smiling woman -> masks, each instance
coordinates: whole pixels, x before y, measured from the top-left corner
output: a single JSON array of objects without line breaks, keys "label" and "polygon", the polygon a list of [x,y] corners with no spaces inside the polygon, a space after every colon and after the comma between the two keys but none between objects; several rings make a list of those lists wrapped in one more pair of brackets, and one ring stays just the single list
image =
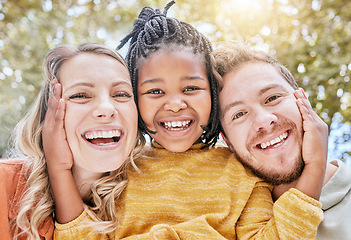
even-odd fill
[{"label": "smiling woman", "polygon": [[[116,52],[95,44],[87,44],[75,49],[65,47],[54,49],[47,57],[46,62],[48,78],[53,80],[55,92],[50,97],[43,128],[43,142],[53,194],[55,199],[55,206],[56,220],[60,223],[65,223],[78,216],[83,212],[83,201],[91,209],[90,213],[92,218],[99,222],[92,227],[103,231],[112,231],[117,225],[117,219],[115,211],[115,201],[119,196],[126,184],[125,168],[130,162],[135,167],[131,152],[136,144],[141,146],[136,151],[145,143],[141,135],[137,141],[137,112],[133,97],[133,92],[128,71],[123,60]],[[55,145],[57,141],[61,143],[59,148]],[[128,161],[127,155],[131,155],[131,161]],[[67,206],[67,200],[70,200],[71,204]]]},{"label": "smiling woman", "polygon": [[[80,53],[65,61],[60,68],[60,72],[56,78],[62,86],[62,98],[66,104],[64,125],[66,130],[67,138],[74,160],[72,171],[76,174],[86,176],[88,170],[92,173],[101,173],[117,169],[122,164],[134,145],[136,137],[137,127],[137,111],[133,99],[133,93],[127,68],[122,64],[112,57],[101,54],[89,53]],[[100,159],[105,159],[102,165]]]},{"label": "smiling woman", "polygon": [[[144,143],[143,138],[138,139],[136,107],[133,100],[133,93],[127,67],[118,53],[101,44],[84,44],[77,48],[65,46],[55,48],[47,54],[45,61],[45,77],[41,92],[32,108],[15,129],[14,144],[20,154],[19,160],[9,160],[0,162],[0,226],[1,239],[52,239],[54,226],[52,221],[54,209],[62,208],[63,203],[74,214],[83,210],[83,201],[91,209],[90,214],[99,223],[93,224],[96,229],[115,229],[117,222],[115,211],[115,202],[126,185],[126,176],[125,167],[130,163],[134,165],[133,158]],[[57,196],[67,199],[67,195],[78,198],[77,204],[73,201],[68,203]],[[62,215],[58,210],[55,215],[56,219],[60,219]],[[54,205],[52,194],[56,200]],[[59,151],[50,151],[52,148]],[[48,171],[50,175],[50,185],[49,180]]]}]

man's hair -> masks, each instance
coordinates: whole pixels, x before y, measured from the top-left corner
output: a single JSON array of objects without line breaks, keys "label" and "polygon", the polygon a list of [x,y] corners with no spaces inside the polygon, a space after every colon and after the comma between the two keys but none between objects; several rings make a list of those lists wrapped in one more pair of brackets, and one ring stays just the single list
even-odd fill
[{"label": "man's hair", "polygon": [[242,45],[235,43],[229,42],[231,43],[227,43],[222,47],[213,51],[213,55],[215,59],[215,68],[222,77],[228,73],[237,70],[245,64],[250,63],[260,63],[258,62],[266,63],[272,65],[283,78],[296,90],[299,88],[295,80],[290,71],[271,55],[263,51],[255,50],[248,46]]},{"label": "man's hair", "polygon": [[[214,70],[213,56],[211,55],[212,49],[212,45],[208,39],[191,25],[173,18],[166,16],[168,10],[176,1],[171,1],[166,6],[162,12],[158,9],[154,9],[150,7],[144,7],[141,11],[135,23],[132,32],[123,39],[117,49],[122,48],[130,39],[130,44],[126,58],[126,62],[130,72],[136,105],[138,106],[137,90],[138,82],[138,70],[150,55],[158,51],[185,51],[190,52],[201,57],[205,65],[210,87],[211,95],[211,111],[207,127],[203,127],[204,131],[201,138],[206,145],[215,145],[220,131],[219,122],[219,106],[218,99],[219,77]],[[139,129],[145,134],[155,133],[147,128],[139,113]]]}]

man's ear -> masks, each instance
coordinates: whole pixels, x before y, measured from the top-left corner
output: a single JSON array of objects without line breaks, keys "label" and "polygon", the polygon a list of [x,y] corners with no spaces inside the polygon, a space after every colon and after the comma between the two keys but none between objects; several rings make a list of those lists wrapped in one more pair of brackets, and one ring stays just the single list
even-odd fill
[{"label": "man's ear", "polygon": [[220,133],[223,139],[227,145],[229,149],[233,152],[234,152],[234,148],[232,144],[230,142],[225,136],[225,134],[221,132],[222,133]]}]

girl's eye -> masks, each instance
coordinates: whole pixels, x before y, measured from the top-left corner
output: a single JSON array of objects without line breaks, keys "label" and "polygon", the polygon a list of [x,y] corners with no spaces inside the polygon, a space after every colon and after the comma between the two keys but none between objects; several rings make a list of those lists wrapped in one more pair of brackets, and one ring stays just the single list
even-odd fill
[{"label": "girl's eye", "polygon": [[88,98],[88,96],[82,93],[77,93],[79,94],[75,94],[69,97],[69,99],[84,99]]},{"label": "girl's eye", "polygon": [[234,120],[239,118],[243,116],[245,113],[243,112],[239,112],[235,114],[232,119]]},{"label": "girl's eye", "polygon": [[164,92],[160,89],[152,89],[148,91],[147,90],[147,94],[153,94],[157,95],[160,94],[164,94]]},{"label": "girl's eye", "polygon": [[183,91],[183,92],[187,92],[197,90],[201,89],[200,88],[195,86],[190,86],[186,87]]}]

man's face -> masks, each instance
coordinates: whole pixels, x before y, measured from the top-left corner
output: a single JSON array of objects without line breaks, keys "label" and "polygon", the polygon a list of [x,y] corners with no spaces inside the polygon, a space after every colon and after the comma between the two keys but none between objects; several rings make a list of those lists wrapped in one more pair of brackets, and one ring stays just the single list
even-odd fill
[{"label": "man's face", "polygon": [[224,83],[223,89],[220,93],[220,100],[221,120],[228,144],[241,162],[253,170],[258,176],[275,185],[291,182],[297,179],[301,174],[304,165],[302,158],[302,139],[303,135],[302,124],[302,119],[293,94],[294,90],[289,84],[276,70],[272,65],[265,63],[246,63],[238,69],[230,72],[223,77]]}]

